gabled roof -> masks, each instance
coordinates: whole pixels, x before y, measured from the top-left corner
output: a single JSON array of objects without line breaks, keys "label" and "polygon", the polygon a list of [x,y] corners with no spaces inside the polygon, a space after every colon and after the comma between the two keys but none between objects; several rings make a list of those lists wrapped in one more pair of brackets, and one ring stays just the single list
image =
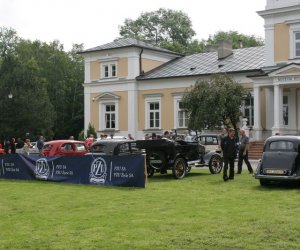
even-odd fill
[{"label": "gabled roof", "polygon": [[175,52],[152,45],[152,44],[137,40],[138,39],[130,38],[125,38],[127,39],[123,39],[117,40],[113,42],[102,45],[92,48],[85,50],[79,53],[86,53],[90,52],[108,50],[121,48],[130,47],[135,47],[147,49],[175,55],[181,56],[181,55]]},{"label": "gabled roof", "polygon": [[259,71],[263,67],[265,62],[264,55],[264,45],[259,47],[254,47],[237,49],[233,50],[233,53],[227,57],[219,60],[217,52],[211,52],[195,54],[175,59],[160,66],[148,72],[144,75],[136,77],[139,80],[146,80],[164,78],[181,77],[192,76],[207,75],[217,73],[229,73],[248,72]]}]

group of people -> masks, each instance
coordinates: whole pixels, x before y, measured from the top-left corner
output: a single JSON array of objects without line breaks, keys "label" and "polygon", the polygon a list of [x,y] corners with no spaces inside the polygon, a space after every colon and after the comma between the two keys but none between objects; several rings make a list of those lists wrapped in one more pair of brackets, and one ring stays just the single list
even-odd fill
[{"label": "group of people", "polygon": [[[223,181],[234,180],[234,163],[237,156],[237,150],[238,152],[238,163],[237,174],[241,174],[243,162],[245,162],[248,169],[249,173],[253,173],[253,169],[248,159],[249,142],[249,138],[246,134],[244,129],[240,129],[239,133],[240,135],[240,140],[238,145],[238,140],[235,136],[235,131],[233,128],[229,128],[228,133],[223,127],[220,137],[220,144],[223,154],[224,163],[223,176]],[[228,174],[228,166],[229,168],[229,177]]]},{"label": "group of people", "polygon": [[[16,154],[17,150],[20,149],[20,151],[18,152],[29,155],[30,151],[30,147],[31,149],[33,146],[31,143],[29,138],[25,138],[23,141],[21,138],[17,138],[17,141],[13,136],[12,138],[4,140],[4,146],[1,145],[3,144],[0,144],[0,148],[4,147],[3,148],[3,153],[6,154]],[[42,135],[38,137],[37,143],[37,147],[39,151],[41,151],[45,140],[43,136]]]}]

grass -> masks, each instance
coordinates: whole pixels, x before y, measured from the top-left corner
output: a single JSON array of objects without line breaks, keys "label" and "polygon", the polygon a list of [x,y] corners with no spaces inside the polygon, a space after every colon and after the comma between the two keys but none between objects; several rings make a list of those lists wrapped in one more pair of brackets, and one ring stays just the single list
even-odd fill
[{"label": "grass", "polygon": [[61,183],[0,180],[0,249],[300,249],[300,222],[299,187],[285,185],[266,187],[260,187],[259,182],[244,171],[242,175],[236,176],[234,181],[223,182],[221,175],[210,175],[207,169],[193,169],[189,175],[183,180],[175,180],[171,175],[165,176],[156,175],[148,181],[148,185],[145,189],[63,184]]}]

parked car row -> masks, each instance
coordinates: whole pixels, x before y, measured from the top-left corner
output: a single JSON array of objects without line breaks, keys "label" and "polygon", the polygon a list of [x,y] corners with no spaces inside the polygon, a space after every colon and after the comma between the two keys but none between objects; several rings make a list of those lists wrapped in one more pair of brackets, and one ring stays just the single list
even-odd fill
[{"label": "parked car row", "polygon": [[[192,142],[188,142],[181,140],[172,141],[167,139],[153,140],[130,140],[123,138],[118,138],[111,140],[99,140],[93,143],[89,151],[83,141],[69,140],[58,140],[45,142],[41,154],[45,156],[92,155],[124,155],[145,154],[146,158],[147,170],[148,177],[152,177],[157,172],[164,173],[168,170],[172,170],[173,176],[178,179],[183,178],[191,169],[191,167],[209,167],[210,172],[213,174],[221,173],[223,166],[223,161],[218,134],[208,134],[204,135],[200,135]],[[254,177],[259,180],[261,185],[265,186],[273,182],[292,181],[300,181],[300,136],[272,136],[265,141],[262,158],[257,167]],[[33,143],[30,154],[40,154],[35,144]],[[20,152],[18,148],[17,153]]]}]

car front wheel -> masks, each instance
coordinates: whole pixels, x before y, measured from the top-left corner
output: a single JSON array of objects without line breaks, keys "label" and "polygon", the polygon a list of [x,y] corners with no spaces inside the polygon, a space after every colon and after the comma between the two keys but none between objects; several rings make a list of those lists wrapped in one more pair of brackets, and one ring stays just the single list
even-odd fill
[{"label": "car front wheel", "polygon": [[179,179],[183,179],[186,174],[187,164],[185,159],[180,157],[176,159],[173,166],[173,170],[172,168],[174,178]]},{"label": "car front wheel", "polygon": [[212,175],[213,174],[217,174],[221,172],[223,167],[223,160],[221,156],[219,155],[213,155],[210,160],[209,165],[209,169]]}]

